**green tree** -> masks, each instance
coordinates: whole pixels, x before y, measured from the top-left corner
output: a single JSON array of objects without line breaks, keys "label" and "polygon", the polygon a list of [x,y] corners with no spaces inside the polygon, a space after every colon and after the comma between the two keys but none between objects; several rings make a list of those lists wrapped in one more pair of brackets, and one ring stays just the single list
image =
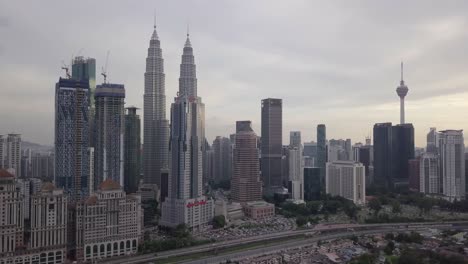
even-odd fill
[{"label": "green tree", "polygon": [[370,209],[374,210],[375,214],[377,215],[378,213],[382,208],[381,202],[377,199],[373,199],[369,201],[368,205]]},{"label": "green tree", "polygon": [[389,241],[384,249],[385,254],[390,255],[392,255],[393,251],[395,248],[394,242],[392,241],[390,241],[390,243]]},{"label": "green tree", "polygon": [[187,238],[191,237],[190,231],[189,231],[188,227],[184,224],[179,224],[173,231],[173,236],[177,238]]},{"label": "green tree", "polygon": [[224,215],[218,215],[213,218],[213,227],[216,228],[223,228],[226,224],[226,220]]},{"label": "green tree", "polygon": [[344,205],[343,209],[345,213],[349,218],[354,219],[356,218],[358,210],[358,208],[354,203],[350,202],[346,202]]},{"label": "green tree", "polygon": [[303,226],[307,224],[307,218],[303,216],[298,216],[296,219],[296,223],[299,227]]},{"label": "green tree", "polygon": [[391,203],[392,208],[392,212],[396,214],[402,213],[401,212],[401,205],[399,201],[395,200],[394,199]]}]

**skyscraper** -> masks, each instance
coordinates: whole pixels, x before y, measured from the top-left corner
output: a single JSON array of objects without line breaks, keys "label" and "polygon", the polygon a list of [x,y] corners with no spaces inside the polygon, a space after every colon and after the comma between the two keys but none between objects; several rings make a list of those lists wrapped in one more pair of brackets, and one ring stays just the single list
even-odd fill
[{"label": "skyscraper", "polygon": [[261,171],[264,187],[264,191],[268,194],[272,194],[275,189],[282,186],[281,160],[282,158],[282,99],[275,99],[270,98],[266,99],[263,99],[261,103]]},{"label": "skyscraper", "polygon": [[303,151],[305,167],[316,167],[317,159],[317,143],[313,142],[305,142],[304,145]]},{"label": "skyscraper", "polygon": [[465,150],[463,134],[463,130],[447,130],[439,132],[439,137],[440,166],[443,186],[443,194],[451,200],[459,200],[465,198],[465,173],[464,154]]},{"label": "skyscraper", "polygon": [[260,170],[258,157],[259,155],[259,151],[257,147],[257,136],[251,127],[251,121],[237,121],[237,126],[235,140],[235,144],[233,152],[233,176],[231,182],[231,195],[233,200],[237,202],[244,202],[257,201],[262,199],[262,183],[260,179]]},{"label": "skyscraper", "polygon": [[304,200],[309,201],[315,200],[319,200],[320,199],[321,189],[322,189],[320,176],[320,168],[314,167],[304,167]]},{"label": "skyscraper", "polygon": [[320,168],[321,170],[321,180],[322,186],[325,186],[325,171],[327,159],[326,135],[326,126],[323,124],[319,124],[317,127],[317,158],[316,167]]},{"label": "skyscraper", "polygon": [[298,147],[302,146],[301,136],[301,132],[299,131],[290,131],[290,146],[293,147]]},{"label": "skyscraper", "polygon": [[403,61],[401,64],[401,79],[400,84],[396,89],[397,94],[400,98],[400,124],[405,124],[405,103],[404,101],[406,96],[408,92],[408,88],[405,84],[403,78]]},{"label": "skyscraper", "polygon": [[432,127],[428,133],[427,136],[427,141],[426,152],[431,153],[437,153],[437,131],[435,127]]},{"label": "skyscraper", "polygon": [[6,166],[8,169],[12,169],[14,170],[14,174],[16,177],[20,177],[21,173],[21,135],[19,134],[8,134],[6,142],[7,157],[6,162]]},{"label": "skyscraper", "polygon": [[391,186],[392,170],[392,123],[378,123],[374,125],[373,131],[374,161],[374,181],[375,185],[385,188],[389,188]]},{"label": "skyscraper", "polygon": [[433,153],[425,153],[420,159],[420,164],[419,190],[421,193],[432,194],[440,194],[442,191],[442,183],[440,175],[439,163],[439,159],[437,155]]},{"label": "skyscraper", "polygon": [[229,138],[217,136],[213,142],[212,146],[213,152],[214,150],[213,165],[214,180],[217,184],[223,181],[231,181],[231,161],[232,157],[231,152],[231,144]]},{"label": "skyscraper", "polygon": [[123,84],[118,84],[105,83],[97,86],[95,96],[96,107],[95,124],[95,157],[94,186],[97,186],[106,179],[110,178],[123,186],[124,182],[124,146],[125,114],[124,104],[125,94],[125,89]]},{"label": "skyscraper", "polygon": [[89,141],[89,95],[90,91],[89,86],[89,82],[70,79],[62,79],[61,77],[56,85],[55,102],[55,181],[57,186],[63,189],[70,194],[72,199],[86,195],[88,191],[88,180],[90,169],[88,153]]},{"label": "skyscraper", "polygon": [[95,121],[94,123],[95,109],[95,103],[94,98],[95,100],[96,80],[96,60],[93,58],[85,58],[82,56],[78,56],[73,59],[72,64],[72,79],[89,82],[90,93],[90,100],[89,107],[90,105],[89,116],[89,131],[90,135],[89,142],[90,147],[94,147],[94,134],[95,128],[94,130]]},{"label": "skyscraper", "polygon": [[133,193],[137,191],[140,178],[141,146],[141,124],[139,115],[137,115],[137,107],[127,107],[127,113],[125,116],[125,153],[124,155],[125,159],[124,168],[124,190],[128,193]]},{"label": "skyscraper", "polygon": [[408,171],[408,161],[415,158],[415,154],[414,133],[414,129],[412,124],[399,124],[392,127],[392,156],[392,183],[393,187],[399,186],[403,186],[408,185],[409,178]]},{"label": "skyscraper", "polygon": [[170,158],[169,167],[170,171],[169,182],[169,194],[166,200],[162,203],[161,218],[160,225],[170,227],[174,227],[180,224],[184,223],[190,228],[198,228],[206,224],[211,221],[214,213],[214,205],[213,200],[205,198],[202,193],[202,152],[204,141],[204,105],[200,97],[197,96],[197,89],[196,68],[193,54],[193,50],[188,33],[186,41],[183,51],[182,60],[180,67],[179,91],[174,103],[171,106],[171,126],[170,149]]},{"label": "skyscraper", "polygon": [[291,198],[295,200],[304,200],[304,168],[302,156],[302,149],[301,144],[297,147],[290,146],[288,150],[289,170],[289,184],[290,188]]},{"label": "skyscraper", "polygon": [[146,59],[145,85],[144,98],[144,128],[143,165],[143,175],[145,183],[160,185],[161,174],[162,170],[168,168],[168,160],[169,124],[166,118],[166,107],[165,84],[164,64],[160,43],[155,24],[148,51],[148,55]]}]

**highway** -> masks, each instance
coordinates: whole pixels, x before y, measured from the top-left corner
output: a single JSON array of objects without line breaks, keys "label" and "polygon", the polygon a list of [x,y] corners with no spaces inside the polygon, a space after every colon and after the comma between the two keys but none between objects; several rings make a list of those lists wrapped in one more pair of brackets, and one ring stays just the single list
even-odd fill
[{"label": "highway", "polygon": [[186,263],[216,263],[225,259],[232,259],[237,257],[237,255],[244,257],[262,253],[263,252],[269,252],[280,249],[285,249],[285,246],[292,247],[297,247],[297,244],[302,245],[305,243],[312,243],[318,240],[325,240],[339,238],[349,236],[354,234],[359,235],[395,231],[403,231],[432,228],[452,229],[454,225],[464,226],[468,226],[468,221],[458,221],[460,222],[432,223],[406,223],[353,225],[321,226],[319,228],[309,229],[293,230],[265,235],[221,242],[217,242],[198,246],[167,251],[157,253],[157,255],[153,254],[146,254],[99,261],[99,263],[116,264],[126,263],[133,264],[156,262],[167,258],[194,254],[198,253],[211,251],[215,249],[223,249],[254,242],[267,241],[275,239],[307,234],[313,232],[319,232],[312,238],[306,240],[294,241],[287,241],[279,245],[274,245],[263,247],[259,249],[246,250],[241,253],[233,253],[220,256],[216,256],[206,259]]}]

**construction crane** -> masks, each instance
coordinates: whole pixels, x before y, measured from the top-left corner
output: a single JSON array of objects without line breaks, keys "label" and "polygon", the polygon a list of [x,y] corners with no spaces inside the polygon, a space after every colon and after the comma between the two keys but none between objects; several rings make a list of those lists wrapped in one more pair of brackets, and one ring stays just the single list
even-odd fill
[{"label": "construction crane", "polygon": [[69,70],[69,65],[66,65],[62,60],[62,65],[61,69],[64,70],[65,70],[66,75],[67,79],[70,79],[71,77]]},{"label": "construction crane", "polygon": [[108,60],[110,51],[107,51],[105,66],[101,68],[103,69],[102,70],[101,74],[104,78],[104,85],[107,81],[107,72]]}]

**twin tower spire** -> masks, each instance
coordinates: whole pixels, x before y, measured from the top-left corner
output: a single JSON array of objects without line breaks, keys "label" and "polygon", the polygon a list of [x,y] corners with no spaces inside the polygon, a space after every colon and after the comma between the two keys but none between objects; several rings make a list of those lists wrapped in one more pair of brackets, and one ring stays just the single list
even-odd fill
[{"label": "twin tower spire", "polygon": [[[153,33],[151,37],[146,60],[146,66],[144,87],[144,143],[143,168],[144,182],[150,184],[156,184],[161,187],[161,175],[164,177],[168,170],[168,147],[170,129],[169,122],[166,117],[166,106],[164,60],[162,55],[162,51],[159,38],[156,27],[156,16],[155,16]],[[182,62],[180,67],[179,90],[179,95],[184,95],[197,97],[197,92],[196,67],[194,61],[193,50],[190,41],[188,27],[187,28],[187,38],[183,49]]]}]

